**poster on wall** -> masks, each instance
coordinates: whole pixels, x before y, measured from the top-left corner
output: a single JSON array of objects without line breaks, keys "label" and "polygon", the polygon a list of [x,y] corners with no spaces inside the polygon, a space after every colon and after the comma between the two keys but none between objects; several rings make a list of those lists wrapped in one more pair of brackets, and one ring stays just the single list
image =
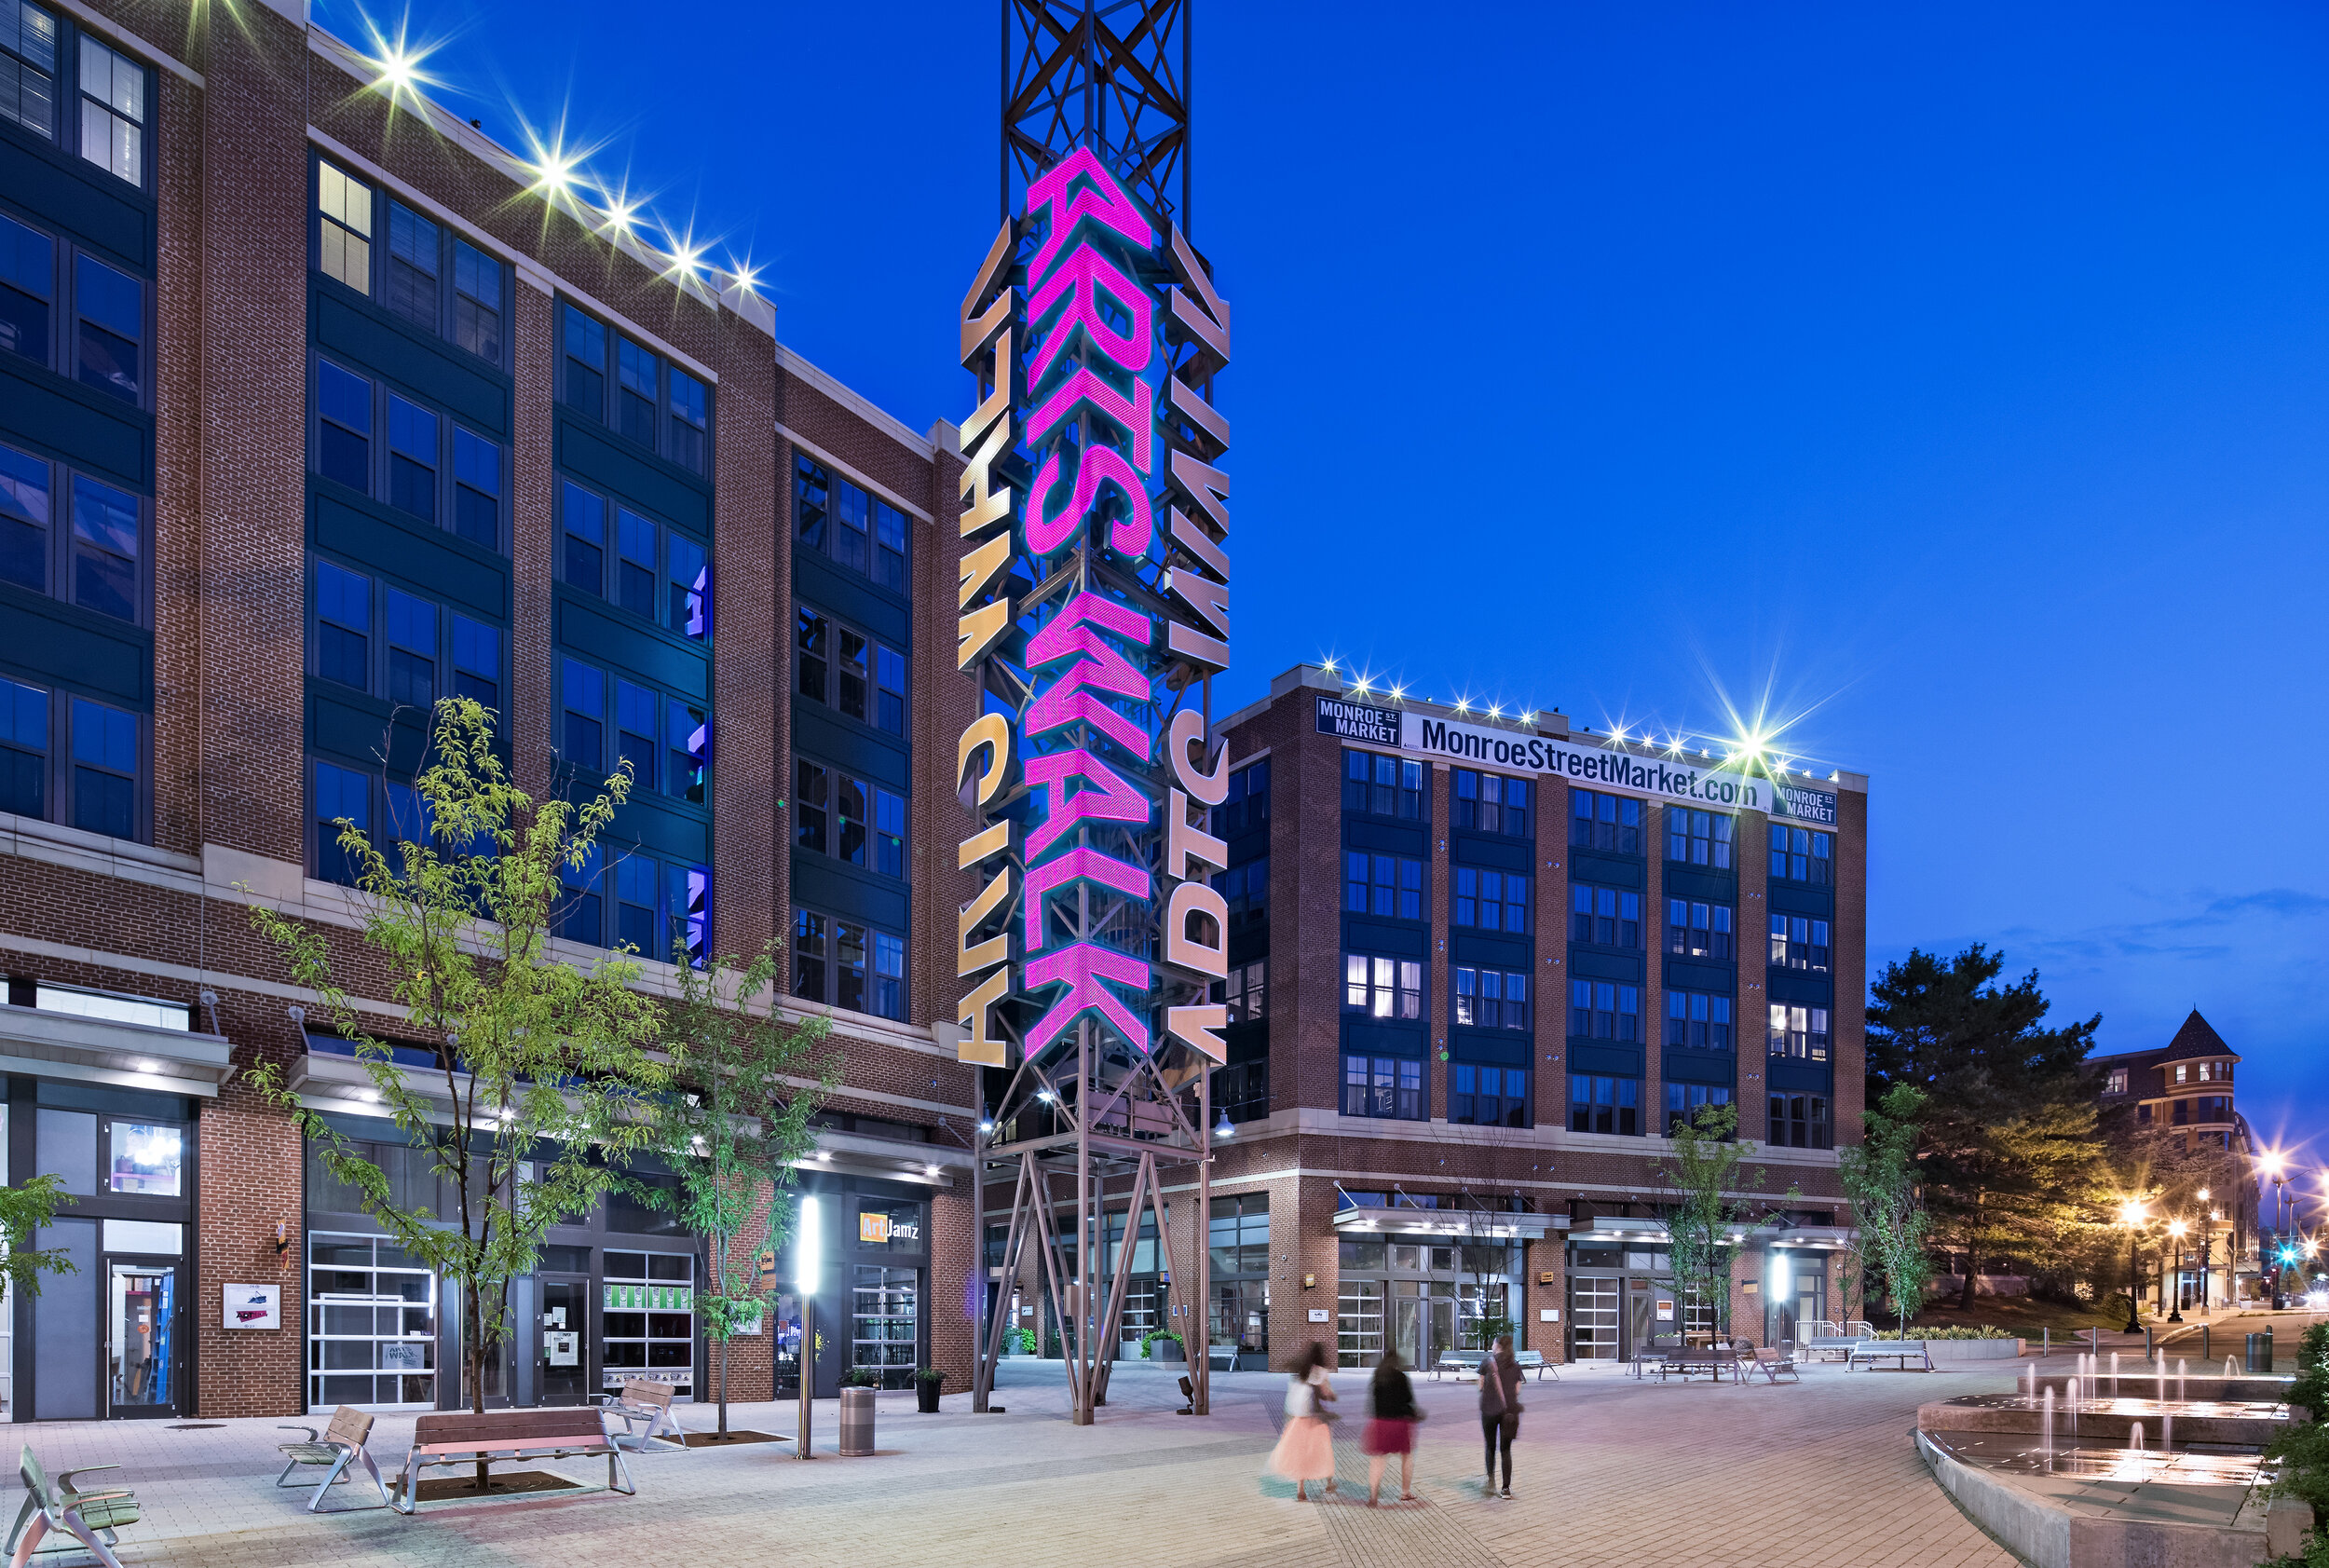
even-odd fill
[{"label": "poster on wall", "polygon": [[280,1328],[280,1286],[272,1284],[230,1284],[224,1286],[223,1326],[228,1329],[275,1329]]}]

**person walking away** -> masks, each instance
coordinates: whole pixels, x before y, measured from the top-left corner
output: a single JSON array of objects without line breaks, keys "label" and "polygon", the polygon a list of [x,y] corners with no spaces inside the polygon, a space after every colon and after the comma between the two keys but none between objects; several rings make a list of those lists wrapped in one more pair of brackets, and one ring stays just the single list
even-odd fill
[{"label": "person walking away", "polygon": [[1491,1354],[1482,1359],[1479,1370],[1479,1405],[1484,1435],[1486,1475],[1483,1487],[1483,1496],[1498,1496],[1497,1477],[1498,1455],[1501,1450],[1503,1479],[1502,1496],[1509,1499],[1512,1464],[1511,1450],[1523,1407],[1519,1397],[1524,1374],[1512,1352],[1511,1337],[1504,1336],[1495,1341]]},{"label": "person walking away", "polygon": [[1321,1343],[1313,1341],[1290,1370],[1286,1400],[1287,1425],[1267,1464],[1270,1471],[1297,1482],[1296,1501],[1308,1501],[1306,1483],[1322,1479],[1326,1494],[1335,1494],[1335,1462],[1330,1433],[1323,1406],[1337,1399],[1327,1372],[1327,1354]]},{"label": "person walking away", "polygon": [[1413,1426],[1423,1418],[1409,1379],[1396,1351],[1387,1351],[1374,1372],[1370,1385],[1371,1415],[1361,1445],[1369,1458],[1369,1507],[1378,1506],[1379,1491],[1389,1455],[1396,1453],[1401,1458],[1400,1501],[1412,1503]]}]

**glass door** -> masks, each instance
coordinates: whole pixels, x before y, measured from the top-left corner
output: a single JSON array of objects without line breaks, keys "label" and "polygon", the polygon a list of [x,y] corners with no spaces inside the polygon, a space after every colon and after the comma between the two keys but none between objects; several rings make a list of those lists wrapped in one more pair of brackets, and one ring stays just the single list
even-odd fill
[{"label": "glass door", "polygon": [[113,1262],[109,1270],[107,1356],[109,1414],[115,1418],[178,1415],[177,1269],[174,1265]]},{"label": "glass door", "polygon": [[1382,1280],[1357,1279],[1345,1276],[1340,1281],[1337,1322],[1338,1365],[1348,1368],[1370,1368],[1380,1364],[1384,1347],[1384,1288]]},{"label": "glass door", "polygon": [[572,1406],[589,1403],[592,1398],[589,1308],[591,1283],[587,1276],[540,1275],[539,1280],[541,1309],[536,1334],[537,1404],[547,1406]]},{"label": "glass door", "polygon": [[918,1270],[863,1264],[855,1266],[851,1305],[851,1366],[876,1370],[881,1388],[910,1388],[917,1363],[919,1281]]},{"label": "glass door", "polygon": [[1619,1357],[1619,1281],[1614,1277],[1572,1276],[1570,1282],[1570,1316],[1573,1335],[1573,1356],[1579,1359],[1614,1359]]},{"label": "glass door", "polygon": [[1394,1288],[1393,1340],[1395,1348],[1410,1368],[1427,1368],[1423,1357],[1427,1343],[1426,1317],[1419,1283],[1412,1281],[1395,1281]]}]

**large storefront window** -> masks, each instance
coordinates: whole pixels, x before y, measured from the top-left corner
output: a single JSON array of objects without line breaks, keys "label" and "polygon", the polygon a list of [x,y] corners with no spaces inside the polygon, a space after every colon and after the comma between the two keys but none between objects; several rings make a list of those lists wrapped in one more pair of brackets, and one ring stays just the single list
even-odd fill
[{"label": "large storefront window", "polygon": [[[927,1361],[927,1307],[923,1281],[928,1265],[927,1205],[889,1183],[865,1179],[823,1177],[804,1173],[800,1196],[816,1196],[825,1271],[813,1305],[814,1343],[809,1352],[818,1398],[834,1397],[845,1370],[864,1367],[877,1371],[882,1388],[910,1388],[915,1370]],[[802,1302],[788,1288],[777,1294],[774,1305],[774,1367],[779,1399],[797,1397],[802,1363]],[[774,1264],[774,1279],[789,1287],[796,1279],[790,1243]]]},{"label": "large storefront window", "polygon": [[308,1339],[307,1407],[323,1411],[343,1403],[372,1408],[436,1409],[437,1282],[434,1275],[385,1236],[310,1233],[308,1239],[308,1291],[306,1311]]},{"label": "large storefront window", "polygon": [[1238,1370],[1257,1370],[1266,1365],[1270,1348],[1268,1329],[1270,1244],[1269,1193],[1256,1193],[1216,1197],[1212,1202],[1208,1238],[1211,1289],[1208,1316],[1209,1342],[1215,1347],[1233,1346],[1239,1355]]},{"label": "large storefront window", "polygon": [[1452,1235],[1397,1241],[1345,1234],[1339,1243],[1340,1310],[1338,1316],[1338,1362],[1346,1368],[1377,1366],[1385,1349],[1395,1350],[1410,1366],[1428,1367],[1448,1351],[1481,1349],[1495,1320],[1509,1321],[1508,1304],[1518,1296],[1519,1250],[1503,1240],[1476,1244]]},{"label": "large storefront window", "polygon": [[642,1378],[671,1384],[678,1397],[694,1398],[693,1353],[696,1341],[693,1293],[695,1259],[688,1254],[606,1251],[602,1292],[602,1383],[606,1392],[618,1391],[626,1379]]},{"label": "large storefront window", "polygon": [[851,1366],[878,1370],[882,1388],[900,1389],[911,1386],[916,1357],[919,1317],[919,1270],[860,1263],[854,1266],[851,1331]]}]

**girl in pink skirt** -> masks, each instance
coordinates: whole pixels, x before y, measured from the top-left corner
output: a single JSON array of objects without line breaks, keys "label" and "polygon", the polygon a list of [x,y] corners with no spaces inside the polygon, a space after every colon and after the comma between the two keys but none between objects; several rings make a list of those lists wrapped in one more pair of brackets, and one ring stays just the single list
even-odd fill
[{"label": "girl in pink skirt", "polygon": [[1321,1343],[1314,1341],[1290,1372],[1286,1402],[1287,1425],[1267,1464],[1271,1473],[1297,1481],[1296,1500],[1308,1501],[1306,1482],[1323,1480],[1326,1494],[1335,1494],[1335,1463],[1329,1426],[1322,1412],[1322,1403],[1330,1404],[1337,1398],[1327,1373],[1327,1355]]}]

